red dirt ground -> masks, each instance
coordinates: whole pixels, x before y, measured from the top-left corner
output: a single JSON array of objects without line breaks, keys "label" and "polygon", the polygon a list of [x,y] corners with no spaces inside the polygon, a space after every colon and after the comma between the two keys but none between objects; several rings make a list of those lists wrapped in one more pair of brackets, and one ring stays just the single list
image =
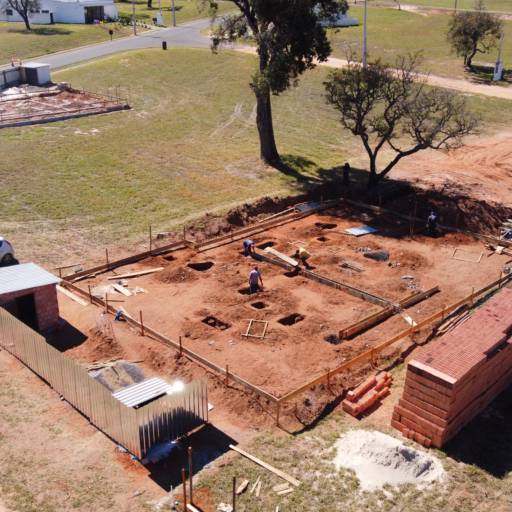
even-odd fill
[{"label": "red dirt ground", "polygon": [[[263,275],[265,290],[251,297],[238,291],[247,288],[247,275],[255,262],[241,254],[241,241],[199,254],[191,250],[175,251],[172,262],[158,256],[115,270],[118,275],[145,268],[165,266],[164,271],[127,280],[130,287],[140,286],[148,291],[128,298],[116,293],[116,300],[135,318],[142,309],[145,323],[174,340],[182,335],[184,345],[222,367],[229,365],[229,370],[278,397],[318,375],[408,327],[402,317],[396,316],[352,340],[334,346],[324,340],[325,336],[335,333],[380,308],[373,304],[300,276],[287,277],[282,268],[263,262],[258,264]],[[257,244],[274,240],[276,250],[292,255],[295,241],[303,241],[312,255],[311,262],[316,272],[394,301],[435,285],[440,285],[441,293],[409,309],[407,314],[418,321],[497,279],[507,257],[494,255],[488,258],[482,242],[463,234],[450,234],[434,239],[419,235],[409,239],[409,224],[388,216],[374,217],[342,207],[273,229],[254,238]],[[170,379],[178,377],[188,379],[205,375],[205,370],[183,358],[177,358],[175,351],[140,335],[125,325],[115,322],[115,342],[91,336],[101,311],[95,306],[82,307],[65,297],[60,297],[62,316],[89,338],[68,351],[70,356],[88,361],[116,356],[131,360],[141,360],[146,372]],[[217,379],[210,375],[209,384],[213,402],[221,409],[218,416],[241,427],[261,427],[270,420],[263,412],[262,404],[248,395],[232,393]],[[268,330],[264,340],[242,337],[250,318],[269,321]],[[343,234],[343,229],[366,223],[379,228],[379,233],[358,238]],[[357,250],[365,247],[390,251],[390,262],[377,262],[366,258]],[[455,247],[477,256],[485,252],[480,264],[451,259]],[[115,274],[111,272],[80,283],[83,289],[115,282],[105,279]],[[211,315],[230,325],[226,330],[218,330],[201,321]],[[281,325],[278,320],[293,313],[304,315],[304,320],[292,326]],[[347,260],[363,268],[364,272],[358,273],[338,268],[340,260]],[[210,270],[200,271],[187,267],[189,262],[214,262]],[[418,290],[408,289],[404,275],[413,276]],[[258,300],[266,303],[265,309],[256,309],[250,305]],[[337,224],[331,229],[325,229],[316,223]],[[240,414],[241,408],[247,410],[247,415]],[[312,394],[308,401],[316,401]]]}]

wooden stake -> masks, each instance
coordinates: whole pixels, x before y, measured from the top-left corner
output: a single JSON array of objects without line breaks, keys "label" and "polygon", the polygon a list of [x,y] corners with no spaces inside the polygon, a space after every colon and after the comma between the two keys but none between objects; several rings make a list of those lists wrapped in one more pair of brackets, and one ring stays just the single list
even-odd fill
[{"label": "wooden stake", "polygon": [[105,250],[106,260],[107,270],[109,267],[109,259],[108,250],[107,247]]},{"label": "wooden stake", "polygon": [[105,313],[108,313],[108,294],[106,291],[105,296]]},{"label": "wooden stake", "polygon": [[150,224],[149,229],[149,251],[151,255],[152,249],[152,227]]},{"label": "wooden stake", "polygon": [[190,503],[193,503],[193,475],[192,454],[192,447],[189,446],[188,451],[188,456],[189,476],[189,493]]},{"label": "wooden stake", "polygon": [[232,488],[232,506],[233,512],[236,512],[236,478],[234,475],[233,479]]},{"label": "wooden stake", "polygon": [[180,334],[179,339],[179,353],[180,357],[181,357],[183,353],[182,341],[182,337]]},{"label": "wooden stake", "polygon": [[229,376],[229,365],[226,365],[225,371],[226,373],[225,383],[226,387],[228,386]]},{"label": "wooden stake", "polygon": [[139,312],[140,324],[141,332],[141,336],[144,336],[144,332],[143,315],[141,309]]},{"label": "wooden stake", "polygon": [[280,408],[281,406],[280,402],[277,402],[276,419],[276,426],[280,427]]},{"label": "wooden stake", "polygon": [[93,303],[93,299],[91,291],[91,286],[92,285],[88,284],[88,291],[91,305]]},{"label": "wooden stake", "polygon": [[182,478],[183,498],[183,510],[186,510],[187,508],[187,502],[186,483],[186,479],[185,470],[183,467],[181,471]]}]

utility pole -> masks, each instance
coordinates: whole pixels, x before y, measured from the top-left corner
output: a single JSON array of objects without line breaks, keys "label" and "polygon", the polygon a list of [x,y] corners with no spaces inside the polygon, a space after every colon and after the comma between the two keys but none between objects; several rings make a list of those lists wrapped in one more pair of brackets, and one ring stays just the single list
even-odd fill
[{"label": "utility pole", "polygon": [[133,33],[136,37],[137,33],[136,23],[135,8],[135,4],[134,0],[132,0],[132,17]]},{"label": "utility pole", "polygon": [[363,39],[363,51],[362,60],[363,68],[366,68],[367,64],[367,0],[364,0],[364,18]]},{"label": "utility pole", "polygon": [[176,15],[175,4],[175,0],[171,0],[172,12],[172,21],[173,27],[176,27]]},{"label": "utility pole", "polygon": [[504,31],[502,30],[500,38],[498,53],[497,61],[496,62],[493,77],[493,81],[499,81],[503,79],[503,64],[502,57],[504,37]]}]

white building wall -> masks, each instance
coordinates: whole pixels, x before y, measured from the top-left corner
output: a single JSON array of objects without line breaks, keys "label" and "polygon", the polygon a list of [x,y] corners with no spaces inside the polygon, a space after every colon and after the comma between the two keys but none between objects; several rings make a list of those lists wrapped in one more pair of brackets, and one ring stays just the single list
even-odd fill
[{"label": "white building wall", "polygon": [[[101,0],[97,2],[92,1],[88,1],[84,4],[80,2],[49,0],[40,0],[40,11],[47,10],[49,13],[31,13],[29,17],[30,22],[36,24],[47,24],[51,23],[51,18],[50,13],[53,13],[53,21],[56,23],[72,23],[81,24],[85,23],[85,6],[103,5],[104,9],[105,17],[114,20],[118,19],[118,13],[116,5],[112,2]],[[14,10],[12,15],[5,14],[5,7],[9,9],[4,0],[0,0],[0,21],[22,22],[23,20],[19,14]]]},{"label": "white building wall", "polygon": [[61,2],[49,0],[52,5],[52,10],[54,14],[54,21],[57,23],[72,23],[81,24],[85,23],[85,13],[84,6],[77,2]]}]

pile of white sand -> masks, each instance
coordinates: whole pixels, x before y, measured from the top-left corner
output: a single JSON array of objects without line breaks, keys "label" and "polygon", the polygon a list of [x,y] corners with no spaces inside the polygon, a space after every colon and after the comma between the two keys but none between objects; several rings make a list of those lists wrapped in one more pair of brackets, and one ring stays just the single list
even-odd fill
[{"label": "pile of white sand", "polygon": [[337,454],[333,462],[338,469],[342,467],[352,469],[360,480],[360,487],[364,490],[371,490],[382,487],[386,484],[397,485],[406,483],[423,484],[442,479],[445,473],[441,462],[436,458],[407,446],[394,438],[376,431],[355,430],[346,432],[335,444]]}]

